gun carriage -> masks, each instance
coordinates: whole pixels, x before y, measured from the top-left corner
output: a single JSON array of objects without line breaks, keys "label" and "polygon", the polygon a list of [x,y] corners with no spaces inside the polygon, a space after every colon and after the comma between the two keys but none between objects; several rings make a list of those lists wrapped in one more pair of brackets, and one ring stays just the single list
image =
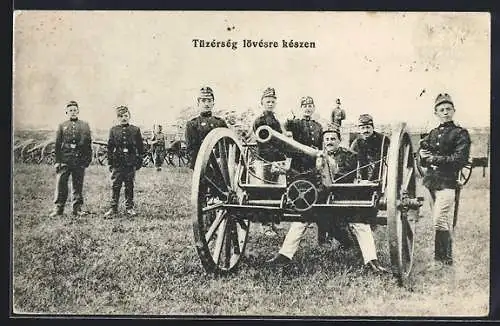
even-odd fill
[{"label": "gun carriage", "polygon": [[[324,163],[325,157],[322,151],[303,145],[265,126],[256,130],[257,142],[269,143],[278,148],[288,157],[292,155],[303,155],[315,158],[316,164],[309,172],[297,174],[287,173],[285,183],[264,184],[252,181],[252,172],[249,166],[250,144],[243,145],[231,129],[218,128],[211,131],[201,145],[194,168],[191,200],[194,208],[193,225],[196,247],[205,271],[224,274],[233,271],[241,260],[248,239],[251,222],[271,222],[294,221],[318,223],[329,221],[362,222],[387,226],[387,243],[393,275],[403,284],[407,281],[412,270],[415,234],[415,228],[423,198],[416,196],[416,170],[411,141],[404,123],[393,127],[388,153],[382,153],[377,179],[372,181],[363,180],[353,183],[343,183],[340,178],[329,183],[325,177]],[[356,173],[357,169],[349,173]]]}]

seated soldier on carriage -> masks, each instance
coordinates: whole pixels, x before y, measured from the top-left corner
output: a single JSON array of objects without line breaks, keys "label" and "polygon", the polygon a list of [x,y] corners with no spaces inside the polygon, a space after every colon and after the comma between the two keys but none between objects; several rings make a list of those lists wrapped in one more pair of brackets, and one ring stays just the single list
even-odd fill
[{"label": "seated soldier on carriage", "polygon": [[[329,180],[323,180],[323,184],[331,184],[339,181],[343,183],[348,183],[355,182],[357,167],[358,161],[355,153],[350,150],[340,146],[341,136],[339,131],[336,129],[323,132],[323,140],[322,147],[326,157],[322,170],[322,177]],[[375,272],[388,272],[378,261],[377,256],[375,243],[370,226],[364,223],[343,223],[343,221],[337,221],[328,223],[326,219],[324,223],[318,223],[318,228],[328,230],[331,236],[337,239],[343,248],[351,246],[352,234],[356,238],[363,257],[365,266]],[[267,263],[280,265],[290,263],[301,241],[303,239],[309,223],[305,222],[292,222],[288,233],[278,254]]]}]

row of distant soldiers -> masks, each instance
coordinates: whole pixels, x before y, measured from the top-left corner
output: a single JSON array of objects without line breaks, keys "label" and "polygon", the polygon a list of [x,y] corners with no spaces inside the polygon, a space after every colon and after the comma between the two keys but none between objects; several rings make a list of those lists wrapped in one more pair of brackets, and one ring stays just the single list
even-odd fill
[{"label": "row of distant soldiers", "polygon": [[[457,185],[457,173],[467,162],[470,149],[470,138],[467,130],[453,123],[454,105],[449,95],[445,93],[437,96],[434,108],[434,114],[442,124],[432,130],[426,138],[422,140],[420,153],[422,164],[428,167],[424,182],[431,194],[435,229],[435,261],[449,265],[452,263],[451,250],[455,193]],[[338,129],[346,115],[341,109],[333,112],[330,130],[323,131],[322,126],[311,118],[315,108],[313,99],[307,96],[300,99],[302,117],[287,120],[284,126],[284,132],[302,144],[320,149],[326,144],[331,148],[331,154],[339,161],[353,161],[343,158],[355,154],[360,166],[367,167],[361,172],[363,180],[374,180],[379,169],[381,149],[385,152],[389,143],[388,138],[374,131],[373,118],[368,114],[362,114],[358,120],[360,134],[349,150],[340,148],[340,133]],[[56,138],[56,159],[57,185],[54,211],[51,216],[62,215],[68,195],[68,181],[71,174],[73,185],[73,215],[78,216],[87,214],[82,209],[83,200],[82,189],[85,168],[89,166],[92,157],[90,128],[87,123],[78,119],[79,110],[77,102],[71,101],[66,105],[66,113],[68,120],[59,125]],[[108,161],[112,184],[111,208],[104,214],[105,218],[112,218],[117,214],[121,187],[125,184],[125,197],[126,215],[135,216],[134,205],[134,182],[136,170],[141,169],[144,150],[142,135],[139,128],[129,123],[131,113],[127,107],[121,106],[115,109],[119,123],[110,129],[108,144]],[[200,115],[187,122],[185,136],[191,163],[190,167],[194,169],[198,152],[204,139],[210,131],[218,127],[227,128],[227,123],[222,119],[211,114],[215,103],[214,93],[210,87],[202,87],[197,100]],[[266,88],[261,97],[262,114],[253,123],[254,132],[260,125],[267,125],[279,132],[283,132],[281,125],[274,115],[277,97],[274,88]],[[357,238],[367,265],[377,271],[384,271],[373,254],[375,247],[369,227],[357,228]],[[287,243],[291,248],[283,248],[271,262],[289,261],[306,228],[302,224],[299,228],[290,228],[289,234],[294,232]],[[258,145],[257,155],[262,161],[273,162],[282,161],[284,157],[280,150],[266,145]],[[292,157],[291,169],[300,172],[309,170],[315,163],[311,158],[300,156]],[[266,164],[258,174],[266,182],[276,181],[276,173],[272,169],[272,165]]]}]

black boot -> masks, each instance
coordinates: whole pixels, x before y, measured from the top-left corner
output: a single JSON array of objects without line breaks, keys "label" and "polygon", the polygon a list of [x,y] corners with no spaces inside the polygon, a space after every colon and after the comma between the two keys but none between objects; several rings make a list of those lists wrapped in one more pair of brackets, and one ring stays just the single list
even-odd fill
[{"label": "black boot", "polygon": [[442,231],[444,232],[443,239],[443,246],[444,250],[443,255],[443,263],[446,265],[451,265],[453,264],[452,245],[452,239],[451,232],[449,231]]},{"label": "black boot", "polygon": [[434,258],[436,261],[440,261],[440,262],[444,260],[445,252],[445,247],[444,238],[445,234],[443,234],[447,231],[436,230],[435,233],[435,249]]}]

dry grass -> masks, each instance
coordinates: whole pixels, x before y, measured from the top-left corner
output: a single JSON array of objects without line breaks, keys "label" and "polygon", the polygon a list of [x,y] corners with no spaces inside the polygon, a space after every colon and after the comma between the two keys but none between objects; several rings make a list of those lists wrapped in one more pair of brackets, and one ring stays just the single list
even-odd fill
[{"label": "dry grass", "polygon": [[[479,169],[475,170],[469,183],[462,192],[461,209],[454,250],[456,263],[453,269],[438,273],[426,273],[423,268],[432,257],[433,233],[426,205],[423,212],[427,217],[419,221],[413,291],[398,287],[392,277],[372,275],[363,271],[359,254],[356,250],[340,251],[333,245],[319,247],[316,242],[316,228],[311,229],[296,256],[296,262],[292,268],[283,271],[265,267],[262,263],[277,251],[286,231],[281,229],[279,238],[269,239],[252,230],[248,249],[255,255],[254,259],[244,261],[239,270],[225,278],[204,274],[195,249],[192,235],[189,199],[192,172],[188,169],[170,168],[158,173],[153,169],[140,169],[136,183],[136,203],[140,215],[133,219],[103,220],[102,213],[106,211],[110,195],[109,175],[105,167],[91,166],[87,171],[84,189],[87,208],[93,213],[88,217],[74,219],[68,214],[60,218],[51,219],[46,216],[52,207],[55,178],[53,167],[19,165],[15,166],[13,178],[14,186],[13,308],[16,313],[87,314],[231,315],[304,316],[483,316],[488,313],[489,291],[489,178],[482,178]],[[385,240],[385,227],[378,227],[376,235],[380,258],[384,264],[389,264]]]}]

